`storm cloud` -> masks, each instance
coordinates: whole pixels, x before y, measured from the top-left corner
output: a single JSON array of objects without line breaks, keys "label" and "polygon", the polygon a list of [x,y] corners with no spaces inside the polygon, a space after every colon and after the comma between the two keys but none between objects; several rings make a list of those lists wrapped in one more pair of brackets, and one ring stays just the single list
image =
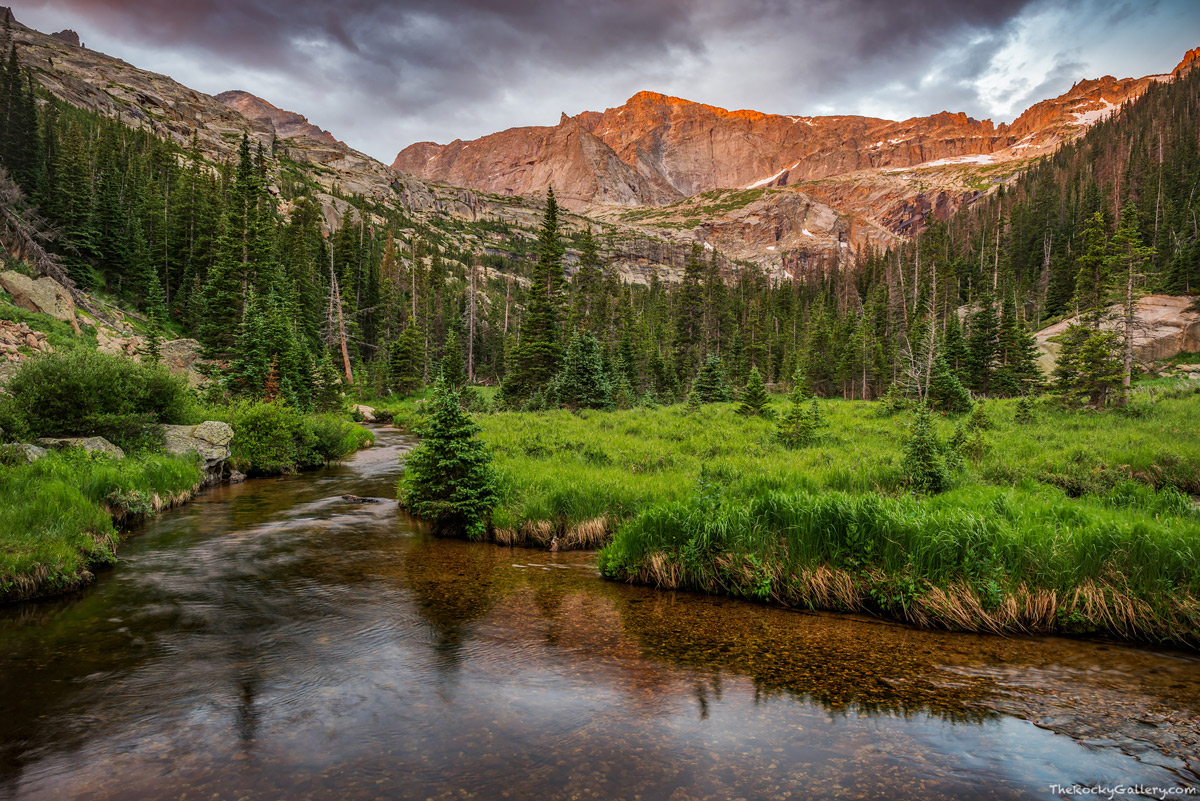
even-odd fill
[{"label": "storm cloud", "polygon": [[869,0],[619,0],[584,2],[577,0],[289,0],[34,0],[13,3],[17,19],[45,31],[73,27],[88,45],[210,93],[240,88],[308,117],[347,142],[385,161],[413,141],[467,139],[513,126],[555,124],[559,114],[616,106],[638,90],[649,89],[722,106],[794,114],[856,113],[901,118],[949,110],[1008,120],[1033,101],[1065,91],[1076,79],[1109,73],[1135,75],[1170,70],[1200,26],[1200,5],[1184,0],[1151,4],[1093,0],[895,0],[886,3]]}]

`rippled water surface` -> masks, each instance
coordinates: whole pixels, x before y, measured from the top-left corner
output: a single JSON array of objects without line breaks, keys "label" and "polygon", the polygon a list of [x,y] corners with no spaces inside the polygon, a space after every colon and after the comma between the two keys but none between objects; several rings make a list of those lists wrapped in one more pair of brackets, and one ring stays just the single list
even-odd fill
[{"label": "rippled water surface", "polygon": [[123,545],[121,563],[73,598],[0,608],[0,799],[735,798],[1047,798],[1072,787],[1200,787],[1200,660],[1181,654],[1065,640],[1026,640],[915,631],[877,621],[791,612],[721,599],[611,584],[598,578],[591,554],[556,554],[435,540],[389,502],[357,504],[342,495],[390,498],[404,437],[381,428],[377,447],[324,472],[221,488],[151,523]]}]

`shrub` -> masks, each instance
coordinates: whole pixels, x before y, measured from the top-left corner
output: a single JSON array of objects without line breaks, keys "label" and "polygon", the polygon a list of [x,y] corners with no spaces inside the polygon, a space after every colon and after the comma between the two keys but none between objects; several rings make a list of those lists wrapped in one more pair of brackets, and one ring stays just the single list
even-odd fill
[{"label": "shrub", "polygon": [[421,444],[404,458],[405,471],[397,487],[398,500],[415,515],[432,522],[438,534],[463,534],[472,539],[479,539],[486,531],[492,510],[499,499],[497,476],[488,447],[476,438],[479,427],[461,407],[458,395],[440,377],[436,385],[429,422],[423,430]]},{"label": "shrub", "polygon": [[286,403],[247,400],[235,405],[198,410],[200,418],[227,421],[235,431],[231,446],[231,462],[234,467],[252,476],[278,475],[321,466],[345,457],[373,441],[374,437],[367,429],[333,415],[306,415]]},{"label": "shrub", "polygon": [[127,450],[141,450],[158,444],[161,440],[154,424],[179,422],[186,417],[189,397],[186,381],[161,366],[145,364],[121,357],[84,349],[79,349],[66,353],[38,357],[24,362],[7,386],[11,397],[7,402],[8,410],[1,414],[17,432],[27,436],[102,436]]},{"label": "shrub", "polygon": [[303,424],[309,429],[310,435],[307,439],[312,457],[308,459],[301,458],[297,461],[311,463],[314,459],[326,464],[339,460],[355,452],[364,445],[373,441],[373,435],[364,428],[332,415],[313,415],[306,418]]}]

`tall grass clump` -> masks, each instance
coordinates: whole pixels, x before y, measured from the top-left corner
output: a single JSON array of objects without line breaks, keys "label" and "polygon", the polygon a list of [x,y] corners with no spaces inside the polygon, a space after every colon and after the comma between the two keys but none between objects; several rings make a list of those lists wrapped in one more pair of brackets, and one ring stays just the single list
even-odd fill
[{"label": "tall grass clump", "polygon": [[114,562],[118,537],[114,521],[126,522],[156,513],[191,496],[202,480],[202,473],[195,459],[165,455],[141,455],[118,461],[76,450],[52,453],[29,465],[0,465],[0,600],[17,600],[70,590],[91,580],[90,567]]},{"label": "tall grass clump", "polygon": [[982,631],[1103,633],[1132,638],[1200,645],[1200,516],[1168,499],[1177,516],[1156,519],[1132,510],[1070,499],[1052,490],[1027,487],[1016,491],[972,486],[930,499],[806,491],[772,491],[728,498],[717,504],[702,494],[648,508],[619,529],[613,542],[600,553],[600,570],[610,578],[766,600],[801,607],[875,612],[924,626]]}]

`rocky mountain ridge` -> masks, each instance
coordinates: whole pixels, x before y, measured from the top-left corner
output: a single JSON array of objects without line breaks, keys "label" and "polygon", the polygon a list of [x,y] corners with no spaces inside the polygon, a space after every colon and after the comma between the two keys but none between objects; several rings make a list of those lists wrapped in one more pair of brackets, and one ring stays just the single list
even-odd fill
[{"label": "rocky mountain ridge", "polygon": [[[780,187],[870,170],[902,169],[942,163],[993,163],[1023,159],[1047,153],[1142,94],[1150,83],[1181,74],[1195,60],[1197,51],[1190,51],[1171,74],[1119,79],[1110,76],[1079,82],[1063,95],[1033,105],[1009,125],[947,112],[900,121],[857,116],[790,116],[747,110],[733,111],[648,91],[639,92],[619,107],[562,117],[557,126],[514,128],[471,141],[456,140],[446,145],[423,141],[401,150],[392,167],[429,179],[505,195],[543,192],[553,184],[568,206],[582,211],[594,205],[665,205],[694,194],[717,189]],[[581,147],[590,151],[586,161],[577,157]]]}]

